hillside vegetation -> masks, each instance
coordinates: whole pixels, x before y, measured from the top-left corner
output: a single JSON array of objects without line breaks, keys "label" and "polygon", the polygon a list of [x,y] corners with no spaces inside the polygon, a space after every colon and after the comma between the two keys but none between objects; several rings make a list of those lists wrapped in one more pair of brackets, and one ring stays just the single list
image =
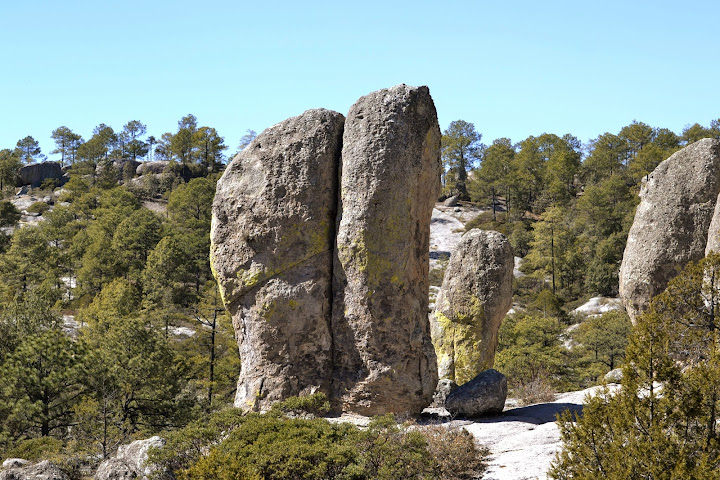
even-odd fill
[{"label": "hillside vegetation", "polygon": [[[240,362],[231,323],[220,301],[208,259],[211,206],[216,182],[227,160],[223,140],[212,127],[199,127],[193,115],[180,119],[177,132],[151,137],[139,121],[128,122],[120,133],[101,123],[87,142],[64,126],[52,132],[62,164],[69,164],[68,181],[61,187],[50,181],[32,192],[38,197],[51,196],[53,207],[34,206],[44,219],[36,225],[15,229],[21,213],[7,201],[0,202],[0,306],[0,453],[4,456],[61,456],[71,469],[75,462],[98,462],[128,440],[200,425],[232,403]],[[622,313],[614,313],[584,322],[569,334],[566,328],[578,320],[567,313],[593,295],[616,296],[617,276],[641,181],[660,162],[685,145],[707,136],[720,138],[720,121],[687,127],[681,134],[635,122],[614,134],[606,133],[584,145],[571,135],[542,134],[514,143],[503,137],[485,146],[471,123],[453,121],[443,135],[444,193],[487,208],[468,228],[496,229],[509,237],[516,255],[523,258],[524,276],[515,280],[515,312],[502,325],[496,367],[507,374],[514,392],[532,402],[555,392],[596,384],[608,370],[622,366],[630,324]],[[371,453],[377,439],[339,427],[317,426],[335,459],[348,469]],[[6,200],[12,198],[16,172],[22,164],[43,159],[33,137],[25,137],[13,148],[0,150],[0,188]],[[167,160],[163,173],[137,177],[133,160]],[[410,445],[403,453],[420,461],[433,442],[409,436],[401,439]],[[276,417],[242,421],[243,428],[278,429]],[[216,451],[192,469],[212,472],[212,463],[228,453]],[[400,433],[380,423],[376,434],[395,438]],[[343,450],[347,438],[366,446],[364,450]],[[234,433],[229,442],[237,449],[244,433]],[[422,468],[438,468],[425,458]],[[249,131],[240,149],[255,135]],[[349,478],[380,478],[371,474]]]}]

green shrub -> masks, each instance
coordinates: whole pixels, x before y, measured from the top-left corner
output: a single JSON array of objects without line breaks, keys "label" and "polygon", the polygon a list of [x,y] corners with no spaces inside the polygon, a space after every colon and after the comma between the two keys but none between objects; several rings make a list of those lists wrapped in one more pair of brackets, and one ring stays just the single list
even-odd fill
[{"label": "green shrub", "polygon": [[27,212],[30,213],[37,213],[41,215],[47,211],[48,211],[50,207],[47,203],[40,201],[38,201],[33,203],[27,208]]},{"label": "green shrub", "polygon": [[33,438],[21,441],[4,453],[5,458],[20,458],[34,462],[38,461],[59,455],[63,451],[64,445],[63,441],[53,437],[43,437]]},{"label": "green shrub", "polygon": [[464,479],[479,478],[484,470],[487,450],[478,447],[471,435],[464,430],[448,429],[440,426],[422,427],[398,424],[392,414],[375,418],[362,430],[349,423],[333,423],[321,418],[288,418],[285,412],[296,414],[301,411],[323,412],[328,406],[324,394],[292,399],[280,403],[267,414],[243,414],[234,409],[217,413],[204,420],[167,434],[165,447],[150,452],[150,461],[172,470],[178,479],[325,479],[361,480],[366,479]]}]

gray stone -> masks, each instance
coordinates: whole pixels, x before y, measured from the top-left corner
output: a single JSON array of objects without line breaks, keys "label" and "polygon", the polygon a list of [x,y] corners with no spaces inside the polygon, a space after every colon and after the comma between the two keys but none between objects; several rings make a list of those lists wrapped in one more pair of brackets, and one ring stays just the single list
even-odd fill
[{"label": "gray stone", "polygon": [[623,376],[623,368],[617,368],[612,370],[605,374],[604,379],[607,383],[621,383]]},{"label": "gray stone", "polygon": [[69,480],[69,476],[62,471],[54,464],[46,460],[36,464],[10,468],[0,471],[0,480]]},{"label": "gray stone", "polygon": [[457,206],[458,202],[458,196],[452,196],[448,198],[443,202],[443,205],[449,207],[453,207]]},{"label": "gray stone", "polygon": [[432,210],[440,189],[440,134],[435,107],[427,87],[399,85],[361,97],[349,110],[343,137],[340,217],[337,233],[337,259],[334,266],[332,328],[335,348],[334,359],[333,398],[340,401],[342,410],[367,415],[383,414],[389,412],[417,414],[430,403],[437,383],[435,352],[431,342],[427,314],[429,283],[429,227]]},{"label": "gray stone", "polygon": [[458,386],[456,382],[450,379],[440,379],[438,382],[431,406],[435,408],[444,407],[447,398]]},{"label": "gray stone", "polygon": [[640,202],[629,234],[619,275],[619,293],[632,320],[644,310],[652,297],[662,292],[673,277],[690,261],[697,261],[704,256],[708,242],[708,235],[720,188],[720,140],[703,139],[682,149],[660,164],[649,176],[640,191]]},{"label": "gray stone", "polygon": [[337,187],[344,118],[340,113],[317,108],[284,121],[264,131],[230,163],[217,185],[211,231],[211,262],[225,302],[232,316],[242,359],[235,406],[247,410],[267,410],[273,402],[292,396],[320,391],[330,394],[333,340],[330,329],[332,263],[337,202]]},{"label": "gray stone", "polygon": [[38,187],[42,184],[44,180],[51,178],[60,181],[63,175],[63,173],[59,163],[55,162],[43,162],[24,166],[19,170],[16,185],[18,187],[29,185],[34,188]]},{"label": "gray stone", "polygon": [[9,458],[4,460],[2,464],[2,469],[15,468],[21,468],[31,463],[27,460],[18,458]]},{"label": "gray stone", "polygon": [[502,413],[507,395],[507,381],[504,375],[493,369],[489,369],[479,374],[470,381],[460,386],[448,395],[445,404],[446,409],[454,416],[473,417]]},{"label": "gray stone", "polygon": [[442,286],[435,301],[435,310],[430,317],[432,337],[436,352],[440,377],[454,380],[461,385],[474,377],[480,372],[493,366],[500,325],[512,304],[512,287],[514,260],[512,249],[506,237],[497,232],[473,229],[463,235],[448,263]]},{"label": "gray stone", "polygon": [[94,476],[95,480],[119,480],[146,479],[158,469],[152,464],[147,465],[148,454],[148,450],[153,447],[158,448],[162,447],[166,442],[160,437],[154,436],[148,439],[134,441],[129,444],[120,446],[115,456],[101,463],[98,468]]},{"label": "gray stone", "polygon": [[136,175],[155,174],[161,174],[168,167],[169,163],[168,161],[150,161],[148,162],[144,162],[139,164],[136,169]]}]

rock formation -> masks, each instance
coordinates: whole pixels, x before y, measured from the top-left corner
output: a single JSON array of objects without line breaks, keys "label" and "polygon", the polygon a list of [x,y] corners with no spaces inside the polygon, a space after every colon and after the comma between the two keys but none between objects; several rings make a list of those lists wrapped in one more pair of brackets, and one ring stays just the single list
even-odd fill
[{"label": "rock formation", "polygon": [[330,330],[332,264],[337,197],[337,183],[344,117],[338,113],[318,108],[268,128],[234,159],[218,182],[213,209],[211,258],[214,270],[226,305],[232,316],[242,359],[242,365],[235,402],[236,407],[264,410],[274,402],[290,396],[321,391],[328,393],[332,376],[332,336]]},{"label": "rock formation", "polygon": [[440,378],[452,379],[461,385],[474,377],[480,372],[493,366],[499,328],[512,303],[512,286],[514,259],[511,247],[507,239],[498,232],[474,229],[464,234],[449,260],[442,286],[435,302],[435,310],[431,316],[432,339],[436,350]]},{"label": "rock formation", "polygon": [[24,166],[19,170],[16,185],[18,187],[29,185],[34,188],[39,187],[43,181],[50,178],[59,180],[63,177],[63,173],[59,163],[55,162],[43,162]]},{"label": "rock formation", "polygon": [[335,341],[335,368],[333,382],[333,396],[342,400],[342,409],[372,415],[393,411],[418,413],[430,403],[437,382],[434,350],[431,342],[427,317],[429,282],[429,228],[432,210],[440,188],[440,133],[435,108],[427,88],[401,85],[361,97],[349,110],[343,137],[342,168],[339,221],[336,241],[338,259],[334,266],[333,334]]},{"label": "rock formation", "polygon": [[471,380],[449,393],[445,402],[445,407],[452,416],[474,417],[502,413],[507,395],[507,381],[505,376],[492,368],[479,374]]},{"label": "rock formation", "polygon": [[429,226],[432,208],[440,186],[440,133],[435,108],[427,88],[401,85],[362,97],[351,109],[346,122],[341,114],[324,110],[312,110],[267,129],[233,160],[219,181],[213,209],[211,262],[237,333],[242,363],[235,403],[239,408],[265,410],[274,402],[290,396],[318,391],[327,393],[335,410],[372,414],[391,412],[418,413],[430,403],[437,381],[437,369],[427,321],[429,245]]},{"label": "rock formation", "polygon": [[720,191],[720,140],[703,139],[682,149],[660,164],[649,176],[640,191],[640,201],[628,238],[619,276],[619,291],[629,315],[633,320],[647,305],[652,297],[662,292],[673,277],[689,262],[701,259],[705,254],[706,248],[714,248],[720,219],[710,227]]},{"label": "rock formation", "polygon": [[158,480],[174,478],[169,474],[158,471],[156,466],[146,464],[148,457],[148,452],[150,448],[159,448],[165,445],[165,441],[157,435],[147,439],[134,441],[129,444],[120,446],[115,456],[104,461],[99,465],[94,476],[94,480],[140,479],[145,480],[151,477]]},{"label": "rock formation", "polygon": [[69,480],[70,477],[54,464],[46,460],[35,464],[14,465],[9,468],[0,471],[0,480]]},{"label": "rock formation", "polygon": [[169,163],[168,161],[149,161],[140,163],[136,168],[135,175],[156,174],[161,174],[168,167]]}]

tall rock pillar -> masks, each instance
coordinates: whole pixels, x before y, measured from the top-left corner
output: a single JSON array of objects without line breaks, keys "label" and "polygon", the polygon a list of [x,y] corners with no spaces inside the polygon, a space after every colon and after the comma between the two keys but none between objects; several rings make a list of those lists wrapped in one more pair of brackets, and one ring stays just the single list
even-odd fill
[{"label": "tall rock pillar", "polygon": [[246,410],[266,410],[274,402],[291,396],[322,391],[329,395],[332,375],[331,288],[339,164],[344,118],[341,114],[318,108],[289,119],[267,129],[232,161],[217,184],[211,231],[211,263],[226,305],[232,316],[242,360],[235,405]]},{"label": "tall rock pillar", "polygon": [[427,87],[399,85],[361,97],[350,109],[345,125],[343,140],[338,229],[336,238],[337,258],[334,264],[332,329],[335,347],[334,356],[333,394],[337,409],[370,415],[391,412],[418,413],[430,403],[437,381],[436,361],[429,330],[428,314],[429,227],[432,209],[440,188],[440,132],[435,108]]}]

